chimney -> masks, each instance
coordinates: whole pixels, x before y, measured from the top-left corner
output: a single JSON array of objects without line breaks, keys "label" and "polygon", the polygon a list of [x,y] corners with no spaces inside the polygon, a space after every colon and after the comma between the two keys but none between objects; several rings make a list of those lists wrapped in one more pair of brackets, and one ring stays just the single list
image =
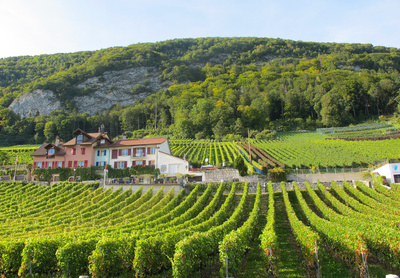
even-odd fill
[{"label": "chimney", "polygon": [[104,134],[104,128],[105,130],[104,124],[101,124],[100,129],[100,133],[103,134]]},{"label": "chimney", "polygon": [[55,146],[58,146],[60,143],[60,137],[57,135],[55,138]]},{"label": "chimney", "polygon": [[122,136],[122,140],[126,140],[127,139],[126,132],[124,132]]}]

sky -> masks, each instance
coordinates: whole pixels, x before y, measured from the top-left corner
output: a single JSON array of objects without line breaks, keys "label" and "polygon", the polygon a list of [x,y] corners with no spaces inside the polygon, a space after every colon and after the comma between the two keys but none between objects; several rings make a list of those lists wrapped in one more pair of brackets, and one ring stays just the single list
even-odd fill
[{"label": "sky", "polygon": [[155,42],[180,38],[219,37],[265,37],[317,42],[366,43],[375,45],[400,48],[399,23],[400,0],[361,1],[357,0],[312,0],[308,1],[298,0],[253,0],[242,1],[238,0],[168,0],[0,0],[0,58],[17,56],[62,53],[102,49],[117,46],[126,46],[138,43]]}]

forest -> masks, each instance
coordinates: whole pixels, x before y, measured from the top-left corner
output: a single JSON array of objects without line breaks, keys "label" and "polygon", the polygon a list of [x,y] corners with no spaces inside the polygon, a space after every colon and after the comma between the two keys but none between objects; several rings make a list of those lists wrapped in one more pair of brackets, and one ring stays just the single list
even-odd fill
[{"label": "forest", "polygon": [[[125,47],[116,47],[94,51],[61,54],[15,57],[0,59],[0,141],[2,145],[35,144],[53,141],[56,134],[65,140],[71,139],[73,130],[79,127],[89,132],[96,132],[102,123],[113,138],[126,132],[129,138],[172,134],[175,138],[235,139],[246,135],[249,129],[251,137],[268,138],[270,131],[298,130],[349,125],[375,119],[382,115],[398,115],[400,106],[400,50],[396,48],[379,47],[368,44],[348,44],[307,42],[265,38],[199,38],[195,39],[178,39],[154,43],[135,44]],[[146,99],[129,106],[114,105],[111,109],[92,115],[77,112],[72,97],[92,92],[78,90],[74,85],[91,77],[101,77],[104,72],[126,69],[140,66],[153,67],[159,74],[160,80],[171,82],[169,88],[154,92]],[[48,115],[33,115],[24,119],[8,108],[13,99],[35,89],[51,89],[66,107],[66,111],[55,111]],[[133,94],[141,90],[140,86],[132,87]]]}]

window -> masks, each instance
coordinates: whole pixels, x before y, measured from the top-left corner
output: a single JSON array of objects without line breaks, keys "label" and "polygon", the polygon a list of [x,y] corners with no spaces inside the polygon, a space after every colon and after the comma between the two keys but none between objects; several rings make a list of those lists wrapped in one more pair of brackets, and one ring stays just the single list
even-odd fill
[{"label": "window", "polygon": [[53,146],[52,148],[48,149],[48,156],[53,156],[55,154],[55,150]]},{"label": "window", "polygon": [[155,165],[155,161],[154,160],[150,160],[149,163],[149,165]]},{"label": "window", "polygon": [[106,161],[98,161],[100,162],[96,162],[96,166],[105,166],[106,165]]},{"label": "window", "polygon": [[71,151],[71,155],[76,155],[76,148],[72,148]]},{"label": "window", "polygon": [[142,148],[138,148],[137,150],[136,148],[136,156],[139,157],[143,156],[144,154],[142,153],[144,153]]},{"label": "window", "polygon": [[396,183],[400,183],[400,175],[394,175],[394,182]]},{"label": "window", "polygon": [[115,167],[113,168],[122,169],[127,167],[127,161],[117,161],[119,162],[115,162],[114,165]]},{"label": "window", "polygon": [[105,139],[101,139],[100,143],[103,144],[105,144]]},{"label": "window", "polygon": [[128,156],[128,149],[123,149],[122,152],[122,156]]},{"label": "window", "polygon": [[106,156],[107,154],[107,150],[98,150],[97,152],[97,156]]},{"label": "window", "polygon": [[37,168],[42,168],[42,162],[37,162]]},{"label": "window", "polygon": [[81,144],[83,141],[83,135],[81,134],[79,134],[76,139],[76,144]]},{"label": "window", "polygon": [[78,161],[78,167],[84,167],[84,161]]},{"label": "window", "polygon": [[155,154],[156,152],[156,147],[155,149],[154,147],[150,149],[150,154]]},{"label": "window", "polygon": [[140,161],[136,161],[136,165],[143,165],[143,161],[141,159]]},{"label": "window", "polygon": [[84,155],[85,155],[85,148],[81,148],[81,154]]},{"label": "window", "polygon": [[62,168],[63,167],[63,163],[64,162],[60,161],[58,162],[57,163],[57,167]]},{"label": "window", "polygon": [[139,183],[143,183],[144,179],[145,178],[141,177],[139,179]]},{"label": "window", "polygon": [[50,162],[52,161],[48,162],[48,164],[47,168],[52,168],[52,162]]}]

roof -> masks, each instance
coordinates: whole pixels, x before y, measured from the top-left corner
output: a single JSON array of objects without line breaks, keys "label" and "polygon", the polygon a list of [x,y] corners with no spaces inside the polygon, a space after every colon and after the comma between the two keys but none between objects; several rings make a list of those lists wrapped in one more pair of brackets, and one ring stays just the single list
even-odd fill
[{"label": "roof", "polygon": [[[100,133],[88,133],[82,132],[82,134],[86,136],[89,139],[79,144],[82,145],[90,145],[94,143],[97,139],[99,137],[104,135]],[[76,137],[74,137],[74,138],[65,143],[64,142],[64,146],[72,146],[76,145]],[[75,136],[75,131],[74,134]]]},{"label": "roof", "polygon": [[158,152],[175,158],[185,161],[189,162],[189,161],[178,156],[174,155],[161,151]]},{"label": "roof", "polygon": [[158,138],[148,138],[129,140],[123,140],[115,141],[114,144],[110,145],[110,147],[114,147],[133,146],[154,145],[160,144],[165,142],[169,138],[165,137],[162,137]]},{"label": "roof", "polygon": [[31,156],[46,156],[47,154],[47,150],[52,147],[56,148],[55,149],[55,151],[54,155],[57,156],[61,156],[65,154],[66,152],[62,143],[57,146],[55,144],[49,143],[44,143],[44,144],[32,153]]}]

